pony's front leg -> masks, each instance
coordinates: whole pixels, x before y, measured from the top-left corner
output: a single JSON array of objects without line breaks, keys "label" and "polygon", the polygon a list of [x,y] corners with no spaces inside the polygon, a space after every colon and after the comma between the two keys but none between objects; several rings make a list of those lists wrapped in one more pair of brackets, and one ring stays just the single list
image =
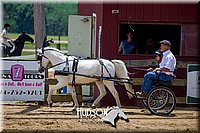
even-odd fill
[{"label": "pony's front leg", "polygon": [[54,91],[59,89],[65,86],[65,83],[61,82],[58,82],[53,88],[49,89],[48,98],[47,96],[47,101],[49,106],[52,107],[53,101],[52,103],[51,96]]},{"label": "pony's front leg", "polygon": [[67,86],[70,90],[72,97],[72,98],[74,102],[74,106],[72,110],[72,111],[76,111],[77,107],[79,106],[76,94],[75,88],[73,87],[71,86],[73,85],[67,85]]}]

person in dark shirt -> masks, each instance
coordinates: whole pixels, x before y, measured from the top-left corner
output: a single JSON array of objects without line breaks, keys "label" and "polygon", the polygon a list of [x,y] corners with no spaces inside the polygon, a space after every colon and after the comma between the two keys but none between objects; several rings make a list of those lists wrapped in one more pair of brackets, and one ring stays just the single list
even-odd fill
[{"label": "person in dark shirt", "polygon": [[132,32],[128,32],[127,35],[127,40],[122,40],[119,47],[118,52],[120,54],[135,54],[137,50],[137,46],[135,42],[134,43],[132,38],[133,38]]},{"label": "person in dark shirt", "polygon": [[155,45],[152,38],[148,38],[145,43],[145,49],[146,49],[144,53],[147,54],[154,54],[154,53],[156,49]]}]

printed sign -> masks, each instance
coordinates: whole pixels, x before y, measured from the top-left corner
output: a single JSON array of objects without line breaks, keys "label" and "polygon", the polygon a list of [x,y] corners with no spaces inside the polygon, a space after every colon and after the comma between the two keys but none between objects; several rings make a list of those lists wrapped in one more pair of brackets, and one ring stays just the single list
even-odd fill
[{"label": "printed sign", "polygon": [[21,61],[7,60],[3,60],[2,63],[3,63],[2,68],[2,73],[0,84],[1,88],[0,89],[0,94],[1,98],[0,100],[9,101],[14,101],[12,100],[21,101],[44,101],[44,95],[45,77],[44,73],[39,73],[38,71],[39,65],[37,61]]},{"label": "printed sign", "polygon": [[200,65],[198,64],[189,64],[187,67],[187,92],[186,103],[189,104],[200,104]]},{"label": "printed sign", "polygon": [[117,125],[116,124],[120,117],[122,120],[126,120],[124,121],[129,122],[129,120],[127,116],[125,114],[120,108],[116,106],[117,107],[112,106],[114,107],[108,107],[105,109],[91,109],[77,108],[77,115],[81,121],[82,122],[104,122],[110,124],[114,127],[116,128]]},{"label": "printed sign", "polygon": [[24,67],[22,65],[16,64],[17,65],[12,65],[11,70],[12,80],[15,81],[22,81],[23,79],[23,73],[24,75],[23,71],[24,73]]}]

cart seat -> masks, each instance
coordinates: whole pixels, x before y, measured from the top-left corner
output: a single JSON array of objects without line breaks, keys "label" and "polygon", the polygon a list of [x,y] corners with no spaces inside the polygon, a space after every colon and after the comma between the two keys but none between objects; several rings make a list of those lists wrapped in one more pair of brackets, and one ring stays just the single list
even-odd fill
[{"label": "cart seat", "polygon": [[172,75],[173,79],[173,80],[169,81],[156,80],[155,83],[157,85],[171,86],[173,83],[174,79],[175,78],[176,78],[177,67],[176,69],[175,67],[173,74],[175,75]]},{"label": "cart seat", "polygon": [[158,80],[154,82],[156,83],[155,84],[157,85],[170,86],[173,84],[173,80],[171,81],[164,81]]}]

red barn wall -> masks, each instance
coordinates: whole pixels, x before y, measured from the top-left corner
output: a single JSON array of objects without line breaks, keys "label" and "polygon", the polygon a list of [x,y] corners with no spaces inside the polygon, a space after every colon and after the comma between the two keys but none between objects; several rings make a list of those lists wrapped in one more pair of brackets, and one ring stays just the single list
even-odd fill
[{"label": "red barn wall", "polygon": [[[88,16],[92,16],[93,13],[96,13],[97,19],[96,32],[97,30],[96,38],[98,39],[98,37],[99,26],[101,26],[103,22],[102,19],[103,21],[103,5],[99,3],[98,4],[90,3],[79,2],[78,7],[78,15]],[[98,42],[98,40],[97,40],[96,41],[96,45]]]},{"label": "red barn wall", "polygon": [[[132,4],[128,3],[130,4],[105,4],[103,10],[103,43],[102,41],[103,49],[103,57],[108,58],[134,59],[134,57],[126,57],[118,55],[117,54],[117,50],[119,45],[119,41],[118,35],[119,25],[117,25],[121,22],[134,23],[138,23],[171,24],[180,24],[182,29],[182,37],[181,44],[182,50],[180,53],[181,56],[198,56],[198,52],[197,49],[199,49],[198,39],[199,31],[199,26],[198,21],[199,23],[198,14],[198,5],[196,4]],[[119,10],[119,14],[112,14],[112,10],[116,10],[117,9]]]},{"label": "red barn wall", "polygon": [[[117,51],[119,44],[119,25],[121,22],[130,23],[142,23],[147,24],[151,23],[156,24],[177,24],[181,25],[181,48],[180,55],[176,56],[177,60],[177,66],[178,68],[176,81],[172,88],[175,93],[177,97],[186,97],[186,87],[187,83],[186,79],[187,73],[187,69],[186,71],[187,64],[194,63],[198,63],[199,61],[198,56],[199,58],[198,48],[199,50],[199,31],[198,4],[136,4],[132,3],[110,4],[100,4],[78,3],[78,15],[90,15],[94,12],[98,13],[97,14],[97,32],[98,30],[98,26],[102,24],[102,58],[111,59],[115,58],[119,59],[124,60],[130,72],[136,72],[135,77],[139,79],[140,83],[136,85],[136,90],[140,90],[141,84],[143,80],[143,76],[146,72],[138,72],[131,68],[140,67],[146,68],[149,66],[141,66],[139,62],[136,66],[131,65],[135,61],[142,62],[146,62],[152,58],[152,56],[144,55],[132,55],[126,56],[122,55],[118,55]],[[127,95],[125,91],[118,85],[117,90],[119,93],[120,98],[123,105],[129,105],[138,104],[139,101],[135,99],[130,100]],[[105,106],[112,105],[115,103],[114,99],[109,92],[102,100],[100,104]],[[119,14],[112,14],[112,10],[119,10]],[[95,97],[98,95],[98,91],[95,91]]]},{"label": "red barn wall", "polygon": [[[78,15],[92,15],[92,13],[97,13],[97,32],[100,25],[104,26],[103,27],[102,36],[102,56],[105,58],[109,58],[134,59],[134,57],[121,57],[117,54],[118,44],[119,46],[118,38],[119,22],[140,23],[156,23],[161,24],[159,23],[166,24],[180,24],[182,28],[182,33],[181,48],[180,56],[198,56],[199,43],[198,42],[199,31],[198,6],[197,4],[132,4],[128,3],[120,4],[105,4],[97,3],[99,4],[89,3],[80,3],[79,1],[78,8]],[[119,10],[119,14],[112,14],[112,10],[117,10],[115,9]]]}]

